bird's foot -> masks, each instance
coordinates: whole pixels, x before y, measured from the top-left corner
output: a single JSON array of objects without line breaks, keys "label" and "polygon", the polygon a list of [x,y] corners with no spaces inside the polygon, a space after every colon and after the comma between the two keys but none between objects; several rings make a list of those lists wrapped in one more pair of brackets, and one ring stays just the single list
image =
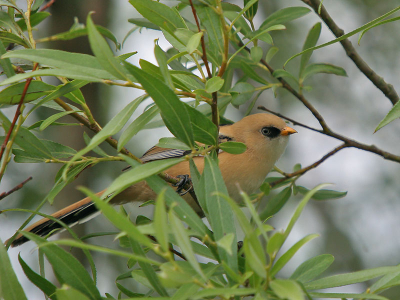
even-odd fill
[{"label": "bird's foot", "polygon": [[[181,180],[177,183],[172,185],[175,187],[177,187],[177,188],[176,192],[181,196],[182,196],[189,192],[193,189],[193,185],[191,184],[191,180],[189,175],[177,175],[179,176],[175,176]],[[190,183],[190,187],[186,189],[185,190],[185,186]]]}]

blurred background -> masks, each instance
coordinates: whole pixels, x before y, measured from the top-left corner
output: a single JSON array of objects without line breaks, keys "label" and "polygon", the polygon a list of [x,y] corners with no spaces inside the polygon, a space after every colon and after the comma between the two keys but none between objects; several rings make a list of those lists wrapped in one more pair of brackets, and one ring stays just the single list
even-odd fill
[{"label": "blurred background", "polygon": [[[309,203],[285,246],[286,249],[308,233],[320,233],[320,238],[307,244],[282,271],[281,276],[289,276],[300,263],[311,257],[325,253],[333,254],[336,260],[325,275],[400,264],[400,164],[388,161],[376,155],[356,149],[345,149],[299,179],[298,184],[310,188],[324,182],[333,183],[332,189],[349,192],[344,199]],[[373,144],[396,155],[400,153],[400,120],[395,121],[375,134],[374,129],[392,106],[390,101],[361,73],[346,55],[340,43],[313,52],[311,62],[329,63],[342,67],[347,71],[348,77],[339,77],[332,75],[317,75],[305,82],[313,88],[304,94],[324,117],[331,128],[338,133],[367,144]],[[75,17],[84,24],[89,11],[95,11],[93,18],[95,23],[109,28],[121,42],[132,26],[126,19],[140,16],[127,1],[93,0],[55,1],[49,10],[52,15],[35,34],[35,39],[66,31],[72,26]],[[359,53],[371,67],[400,93],[400,36],[400,21],[376,27],[366,34],[357,46],[357,36],[350,38]],[[61,165],[51,164],[18,164],[11,162],[0,187],[1,192],[9,190],[29,176],[34,177],[24,188],[1,201],[0,209],[17,208],[35,209],[52,187],[54,177]],[[323,2],[330,15],[345,32],[349,32],[382,15],[398,5],[396,0],[377,1],[371,0],[337,0]],[[333,139],[297,126],[298,134],[292,136],[287,151],[276,165],[288,173],[297,162],[306,167],[341,143]],[[140,93],[135,89],[91,84],[82,89],[88,104],[98,122],[103,125]],[[111,162],[97,165],[87,170],[59,194],[53,206],[46,206],[41,211],[48,214],[80,199],[83,195],[75,188],[81,184],[99,192],[120,173],[125,164]],[[287,59],[300,51],[308,31],[319,19],[313,11],[306,16],[288,24],[285,31],[272,32],[275,45],[280,49],[270,64],[276,69],[280,68]],[[262,105],[305,124],[318,128],[318,123],[304,106],[290,94],[282,90],[278,90],[276,99],[271,91],[263,92],[255,107]],[[159,31],[142,29],[130,35],[117,54],[138,51],[129,61],[136,64],[140,58],[155,62],[153,50],[155,39],[160,39],[159,44],[166,51],[168,44]],[[125,261],[97,253],[93,253],[99,274],[98,285],[102,293],[109,292],[116,298],[118,292],[114,282],[109,280],[128,270]],[[19,279],[30,299],[44,299],[43,294],[24,276],[17,259],[18,252],[33,269],[38,270],[37,252],[33,243],[28,243],[20,247],[9,250],[9,254]],[[87,129],[77,126],[67,128],[52,126],[37,134],[40,138],[51,139],[77,149],[85,146],[82,136],[84,131],[93,136]],[[165,128],[143,130],[131,140],[127,148],[139,157],[161,137],[171,135]],[[0,215],[0,237],[3,242],[13,234],[28,216],[24,213],[10,212]],[[260,1],[255,23],[258,27],[268,15],[281,8],[291,6],[305,6],[300,0],[275,1]],[[52,42],[44,47],[91,54],[87,36],[70,41]],[[105,218],[101,216],[85,224],[73,228],[80,236],[95,232],[115,230]],[[270,221],[278,229],[285,227],[301,196],[291,197],[289,204]],[[238,110],[230,106],[225,116],[235,121],[243,117],[247,108],[245,104]],[[27,126],[55,112],[42,108],[28,120]],[[125,205],[132,215],[143,214],[152,215],[149,207],[139,208],[135,205]],[[332,40],[334,36],[323,23],[319,44]],[[111,236],[88,240],[94,243],[109,243],[109,247],[119,247]],[[336,291],[364,292],[368,285],[359,285],[343,288]],[[298,58],[288,64],[287,70],[298,75]],[[394,289],[385,295],[393,300],[400,299],[400,289]],[[148,101],[137,110],[132,119],[136,118],[150,102]],[[2,110],[10,117],[14,115],[15,107]],[[111,155],[116,151],[107,145],[101,145]],[[72,251],[86,263],[79,250]],[[68,116],[60,121],[73,121]],[[271,47],[262,43],[264,51]]]}]

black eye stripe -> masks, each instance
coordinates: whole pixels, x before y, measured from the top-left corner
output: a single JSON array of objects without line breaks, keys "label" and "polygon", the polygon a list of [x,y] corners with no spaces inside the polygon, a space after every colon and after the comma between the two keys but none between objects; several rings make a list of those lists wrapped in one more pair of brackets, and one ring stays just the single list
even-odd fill
[{"label": "black eye stripe", "polygon": [[261,129],[261,133],[265,136],[269,137],[270,138],[274,138],[280,135],[281,134],[281,130],[273,126],[266,126]]}]

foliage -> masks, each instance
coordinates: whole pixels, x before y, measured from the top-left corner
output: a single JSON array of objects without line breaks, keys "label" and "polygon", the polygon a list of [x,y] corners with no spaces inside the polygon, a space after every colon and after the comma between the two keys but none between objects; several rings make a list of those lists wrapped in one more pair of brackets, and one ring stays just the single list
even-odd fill
[{"label": "foliage", "polygon": [[[158,66],[142,59],[138,68],[128,61],[133,52],[115,56],[108,40],[117,50],[122,46],[108,29],[95,25],[89,13],[85,25],[76,22],[69,31],[38,40],[34,39],[32,30],[50,15],[39,10],[43,1],[28,1],[27,11],[5,0],[0,5],[4,10],[0,12],[0,63],[7,78],[1,82],[0,103],[2,107],[17,105],[16,120],[10,120],[0,111],[1,123],[5,133],[0,172],[1,180],[12,157],[16,163],[63,163],[46,198],[51,203],[61,190],[87,167],[106,161],[126,161],[132,168],[115,179],[103,195],[116,193],[143,179],[158,194],[153,221],[142,224],[132,222],[123,210],[119,212],[86,188],[82,189],[119,231],[116,235],[123,249],[117,250],[85,243],[78,238],[49,242],[31,233],[22,233],[36,243],[53,268],[60,287],[56,287],[42,274],[38,274],[19,256],[19,262],[27,277],[51,299],[114,299],[124,297],[143,299],[150,297],[165,299],[241,298],[294,300],[324,298],[388,299],[379,295],[383,290],[400,284],[400,266],[390,266],[325,277],[320,277],[334,261],[333,255],[322,254],[303,262],[289,278],[282,278],[279,271],[287,265],[300,248],[318,236],[314,234],[302,238],[285,252],[282,248],[306,204],[312,199],[323,200],[344,197],[347,193],[324,189],[323,184],[311,189],[296,185],[296,180],[314,166],[303,168],[297,164],[290,175],[278,170],[281,176],[267,178],[257,195],[242,194],[243,202],[251,217],[246,217],[241,207],[228,196],[214,150],[219,149],[237,155],[247,150],[242,143],[230,142],[218,144],[218,127],[228,106],[238,107],[250,103],[249,113],[262,92],[269,89],[285,88],[286,79],[293,83],[292,90],[301,95],[308,89],[303,82],[319,73],[347,76],[343,68],[326,63],[309,63],[313,51],[342,40],[359,32],[363,34],[372,28],[398,19],[383,20],[394,13],[398,8],[331,42],[316,47],[322,26],[319,22],[310,29],[301,52],[290,58],[300,57],[300,65],[297,77],[283,68],[271,72],[267,64],[278,50],[273,44],[271,32],[285,29],[286,24],[306,15],[311,11],[305,7],[288,7],[270,14],[258,29],[254,27],[253,19],[258,10],[258,0],[245,0],[242,7],[218,0],[181,1],[173,7],[152,0],[132,0],[128,1],[144,18],[128,20],[136,27],[162,31],[171,48],[164,50],[155,43],[154,51]],[[94,118],[80,89],[92,82],[143,90],[145,94],[131,102],[102,128]],[[123,146],[153,120],[157,114],[175,138],[161,139],[159,146],[192,150],[187,157],[156,161],[143,164]],[[175,164],[200,154],[205,156],[205,170],[200,175],[193,164],[191,174],[196,194],[210,225],[209,229],[188,204],[166,183],[168,179],[162,172]],[[88,250],[99,251],[128,260],[129,270],[115,279],[120,295],[101,295],[96,285],[96,270]],[[86,136],[87,146],[79,150],[37,137],[34,131],[67,124],[56,122],[66,115],[96,132],[91,139]],[[26,298],[9,262],[5,246],[0,243],[0,297],[6,300]],[[36,49],[36,43],[58,40],[69,40],[86,34],[89,40],[93,55],[44,48]],[[274,229],[266,221],[277,214],[294,194],[302,197],[283,231]],[[380,277],[365,293],[330,293],[327,289],[371,280]],[[77,259],[58,245],[64,245],[84,249],[92,268],[92,277]],[[44,106],[55,111],[52,116],[29,127],[23,125],[30,115]],[[128,125],[130,117],[146,97],[151,97],[155,103]],[[145,295],[128,289],[121,282],[126,280],[136,282],[147,289]],[[400,105],[396,105],[377,129],[398,117]],[[106,141],[120,153],[112,156],[97,147]],[[256,205],[265,195],[268,199],[265,209],[259,213]],[[235,219],[245,235],[243,242],[238,242]],[[59,85],[47,84],[42,80],[47,76],[58,78]],[[191,11],[192,5],[195,19],[187,19],[183,12]],[[122,131],[121,138],[117,141],[110,137]],[[31,63],[18,65],[19,58]],[[97,156],[87,155],[92,149]],[[235,82],[233,74],[240,76]],[[265,45],[270,49],[264,54]],[[69,99],[69,105],[61,97]]]}]

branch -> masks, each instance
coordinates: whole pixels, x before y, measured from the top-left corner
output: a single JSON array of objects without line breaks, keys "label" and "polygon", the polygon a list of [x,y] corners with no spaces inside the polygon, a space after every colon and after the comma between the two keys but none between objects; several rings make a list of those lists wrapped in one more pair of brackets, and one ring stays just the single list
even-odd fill
[{"label": "branch", "polygon": [[315,168],[318,166],[326,160],[341,150],[350,146],[345,143],[344,143],[339,146],[335,148],[322,157],[321,159],[308,166],[297,171],[292,173],[286,173],[284,177],[278,180],[271,183],[270,186],[273,187],[285,181],[290,178],[296,177],[304,174],[310,170]]},{"label": "branch", "polygon": [[[361,57],[356,51],[352,44],[348,39],[343,39],[345,40],[340,41],[347,55],[355,64],[362,73],[379,89],[384,93],[387,98],[391,101],[393,105],[400,99],[396,92],[394,88],[391,84],[386,83],[383,78],[376,73],[369,66]],[[330,16],[324,6],[320,2],[319,0],[303,0],[301,1],[308,5],[316,12],[337,38],[343,35],[344,31],[340,28],[337,25],[334,21]],[[318,12],[320,7],[320,13]]]},{"label": "branch", "polygon": [[51,0],[39,10],[40,12],[45,10],[52,6],[54,4],[55,0]]},{"label": "branch", "polygon": [[8,192],[4,192],[1,194],[0,195],[0,200],[1,200],[6,197],[13,193],[14,192],[22,188],[28,181],[32,180],[32,176],[31,176],[24,181],[19,184],[9,191]]},{"label": "branch", "polygon": [[[210,105],[211,106],[212,116],[212,121],[217,127],[217,135],[218,135],[219,129],[219,120],[218,103],[218,99],[217,92],[213,92],[212,95],[212,101]],[[201,43],[203,54],[202,58],[206,68],[207,72],[209,78],[212,78],[212,74],[208,63],[205,44],[204,35],[202,35],[201,39]],[[189,0],[192,10],[193,15],[199,32],[201,32],[200,24],[198,20],[196,11],[194,6],[192,0]],[[216,137],[218,141],[218,136]]]},{"label": "branch", "polygon": [[331,130],[327,131],[319,130],[308,126],[293,120],[280,114],[274,112],[260,105],[258,108],[259,109],[269,112],[289,121],[296,125],[303,127],[308,129],[334,138],[344,142],[347,147],[351,147],[359,149],[376,154],[383,157],[385,159],[400,163],[400,156],[398,156],[380,149],[374,145],[367,145],[354,140],[350,139],[335,132]]}]

